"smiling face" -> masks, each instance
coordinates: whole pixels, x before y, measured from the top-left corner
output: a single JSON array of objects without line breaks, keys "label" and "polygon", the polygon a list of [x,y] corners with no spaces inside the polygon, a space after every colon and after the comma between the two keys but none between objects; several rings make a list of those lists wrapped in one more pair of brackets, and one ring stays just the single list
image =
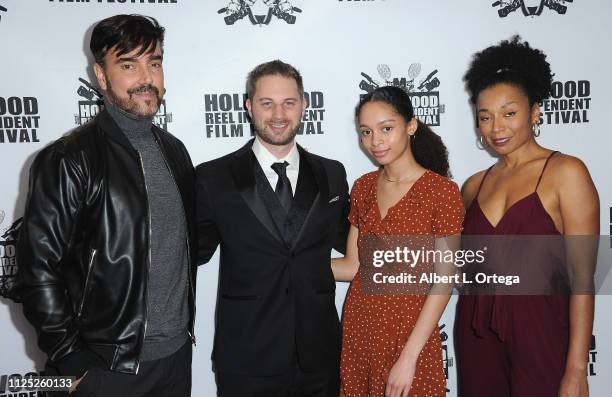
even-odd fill
[{"label": "smiling face", "polygon": [[108,51],[104,58],[104,66],[96,63],[94,69],[98,82],[107,100],[126,112],[141,117],[150,117],[155,115],[161,103],[164,91],[164,85],[161,48],[158,44],[153,51],[146,51],[139,55],[141,47],[118,57],[115,49]]},{"label": "smiling face", "polygon": [[414,116],[411,120],[406,121],[403,116],[396,112],[393,106],[381,101],[366,102],[359,111],[358,119],[359,131],[361,143],[370,156],[381,165],[388,165],[404,158],[405,160],[407,154],[411,155],[410,148],[410,136],[415,133],[417,126],[417,122]]},{"label": "smiling face", "polygon": [[299,129],[303,112],[306,107],[306,102],[299,92],[298,86],[295,79],[278,75],[266,75],[257,80],[252,98],[247,99],[246,104],[258,137],[263,141],[264,145],[279,146],[291,145]]},{"label": "smiling face", "polygon": [[505,83],[499,83],[482,91],[477,97],[476,106],[479,131],[488,146],[502,156],[513,152],[519,148],[534,141],[532,126],[539,121],[540,115],[540,109],[537,103],[530,107],[528,98],[524,91],[517,86]]}]

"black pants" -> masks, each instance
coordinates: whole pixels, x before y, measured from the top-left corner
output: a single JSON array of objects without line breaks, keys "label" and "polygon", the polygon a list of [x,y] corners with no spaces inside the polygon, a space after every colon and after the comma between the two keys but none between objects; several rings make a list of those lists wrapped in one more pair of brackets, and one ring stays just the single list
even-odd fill
[{"label": "black pants", "polygon": [[172,355],[154,361],[142,362],[136,375],[122,373],[95,368],[90,368],[77,387],[75,392],[71,394],[65,393],[52,393],[51,396],[90,397],[189,397],[191,393],[191,373],[192,351],[191,341],[187,341],[184,346]]},{"label": "black pants", "polygon": [[293,364],[285,374],[271,376],[252,376],[220,372],[216,373],[217,379],[218,397],[339,397],[339,369],[335,368],[331,370],[312,372],[304,372],[299,366],[296,359]]}]

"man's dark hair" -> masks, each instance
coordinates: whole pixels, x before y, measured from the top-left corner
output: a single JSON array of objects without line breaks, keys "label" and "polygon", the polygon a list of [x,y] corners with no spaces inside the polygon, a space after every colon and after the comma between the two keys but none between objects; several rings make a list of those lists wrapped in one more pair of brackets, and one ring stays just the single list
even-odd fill
[{"label": "man's dark hair", "polygon": [[248,98],[253,98],[255,91],[257,81],[264,76],[279,75],[288,78],[292,78],[296,81],[298,90],[301,98],[303,98],[304,93],[302,77],[297,69],[291,65],[278,60],[274,60],[257,66],[247,75],[246,89]]},{"label": "man's dark hair", "polygon": [[546,59],[546,54],[539,50],[531,47],[528,42],[522,40],[517,34],[509,40],[504,40],[479,52],[474,55],[468,70],[463,78],[470,95],[471,102],[475,103],[480,92],[499,83],[505,83],[513,85],[521,89],[527,96],[531,106],[550,96],[553,76],[550,66]]},{"label": "man's dark hair", "polygon": [[140,51],[135,55],[139,56],[146,52],[153,52],[158,44],[163,48],[164,30],[154,18],[135,14],[129,15],[122,14],[107,18],[99,22],[93,29],[90,42],[90,49],[94,57],[96,63],[104,67],[104,58],[110,49],[114,51],[120,56],[130,52],[140,47]]}]

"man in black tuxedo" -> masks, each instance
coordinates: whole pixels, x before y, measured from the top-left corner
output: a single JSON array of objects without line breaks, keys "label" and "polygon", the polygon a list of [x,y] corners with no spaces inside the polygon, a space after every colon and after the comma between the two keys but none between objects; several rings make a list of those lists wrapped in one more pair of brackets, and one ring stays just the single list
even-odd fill
[{"label": "man in black tuxedo", "polygon": [[329,264],[332,247],[344,254],[348,225],[349,196],[345,170],[341,163],[309,153],[294,142],[306,105],[301,75],[292,65],[276,60],[257,66],[248,76],[246,106],[256,131],[256,137],[236,152],[198,166],[196,179],[200,261],[207,262],[220,244],[220,274],[215,337],[213,354],[220,397],[239,396],[290,396],[337,397],[339,392],[340,325],[335,305],[335,281]]}]

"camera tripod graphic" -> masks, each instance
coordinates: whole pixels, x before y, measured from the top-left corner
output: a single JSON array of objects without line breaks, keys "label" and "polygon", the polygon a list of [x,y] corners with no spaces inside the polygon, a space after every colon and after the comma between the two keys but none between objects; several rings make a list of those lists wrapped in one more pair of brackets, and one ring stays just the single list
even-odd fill
[{"label": "camera tripod graphic", "polygon": [[421,71],[421,63],[413,63],[409,66],[407,77],[392,77],[392,73],[390,67],[386,64],[379,64],[377,68],[378,75],[382,78],[382,82],[376,80],[365,73],[360,73],[363,78],[358,87],[366,92],[371,92],[378,87],[386,85],[398,87],[404,89],[407,93],[416,92],[429,92],[440,86],[440,80],[435,76],[438,72],[437,68],[418,82],[414,81]]},{"label": "camera tripod graphic", "polygon": [[268,25],[271,21],[273,16],[283,20],[289,24],[294,24],[296,20],[295,13],[301,13],[302,10],[294,6],[287,0],[262,0],[263,4],[268,7],[266,14],[262,15],[254,13],[254,6],[257,0],[230,0],[228,6],[218,10],[218,14],[227,14],[224,18],[226,25],[232,25],[237,21],[247,17],[253,25]]},{"label": "camera tripod graphic", "polygon": [[[0,6],[0,12],[6,12],[8,11],[7,8],[6,8],[2,6]],[[2,16],[0,13],[0,21]]]},{"label": "camera tripod graphic", "polygon": [[524,16],[540,16],[544,8],[548,8],[560,14],[565,14],[567,10],[565,3],[570,3],[574,0],[539,0],[532,3],[535,5],[527,4],[528,0],[502,0],[493,2],[492,7],[501,7],[498,10],[498,15],[503,18],[520,8]]}]

